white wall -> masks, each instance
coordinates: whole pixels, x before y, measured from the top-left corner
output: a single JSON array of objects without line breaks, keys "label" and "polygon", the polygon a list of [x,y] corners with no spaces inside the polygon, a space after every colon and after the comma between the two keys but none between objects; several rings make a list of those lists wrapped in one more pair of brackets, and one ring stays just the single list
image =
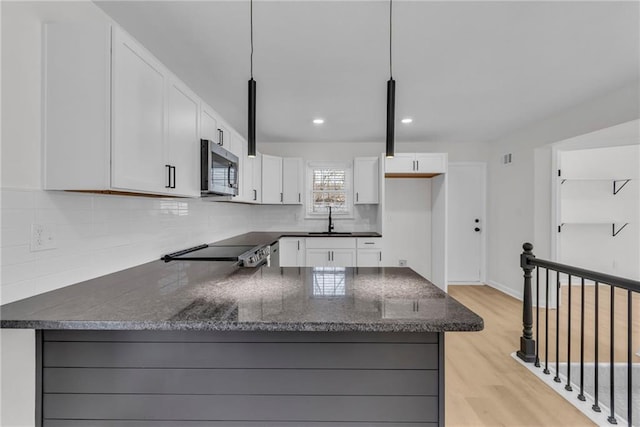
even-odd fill
[{"label": "white wall", "polygon": [[[551,190],[554,177],[552,169],[552,149],[550,144],[572,137],[638,119],[640,115],[638,96],[639,88],[634,83],[549,117],[536,121],[532,124],[490,143],[488,191],[489,195],[488,214],[490,233],[488,241],[488,283],[519,298],[522,293],[522,272],[518,265],[523,242],[531,242],[534,246],[534,253],[539,257],[548,259],[552,257],[551,224]],[[504,153],[513,153],[513,163],[506,165],[500,163]]]}]

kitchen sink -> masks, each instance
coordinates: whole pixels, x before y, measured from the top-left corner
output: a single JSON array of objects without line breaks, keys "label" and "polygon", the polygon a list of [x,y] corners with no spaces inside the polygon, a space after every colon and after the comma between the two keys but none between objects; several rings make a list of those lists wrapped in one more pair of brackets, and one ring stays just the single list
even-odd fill
[{"label": "kitchen sink", "polygon": [[325,235],[329,236],[334,235],[351,235],[354,233],[350,232],[310,232],[307,234],[314,235]]}]

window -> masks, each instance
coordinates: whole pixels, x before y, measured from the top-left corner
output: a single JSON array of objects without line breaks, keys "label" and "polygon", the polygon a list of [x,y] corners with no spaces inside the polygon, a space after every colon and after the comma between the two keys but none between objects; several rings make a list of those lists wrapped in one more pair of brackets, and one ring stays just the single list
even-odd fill
[{"label": "window", "polygon": [[308,164],[309,188],[307,211],[308,216],[320,215],[325,216],[329,213],[328,207],[332,207],[332,214],[350,216],[352,212],[351,187],[351,165],[343,163],[319,163],[313,162]]},{"label": "window", "polygon": [[344,296],[346,292],[345,290],[346,274],[346,268],[342,267],[313,267],[313,296],[318,297],[327,297]]}]

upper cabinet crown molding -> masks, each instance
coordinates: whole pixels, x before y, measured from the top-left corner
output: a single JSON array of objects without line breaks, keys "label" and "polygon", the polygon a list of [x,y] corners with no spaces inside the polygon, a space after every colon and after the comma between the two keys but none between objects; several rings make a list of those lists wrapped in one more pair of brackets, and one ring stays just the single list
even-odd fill
[{"label": "upper cabinet crown molding", "polygon": [[396,153],[393,158],[385,158],[385,177],[389,178],[418,177],[422,177],[429,178],[447,172],[447,153]]}]

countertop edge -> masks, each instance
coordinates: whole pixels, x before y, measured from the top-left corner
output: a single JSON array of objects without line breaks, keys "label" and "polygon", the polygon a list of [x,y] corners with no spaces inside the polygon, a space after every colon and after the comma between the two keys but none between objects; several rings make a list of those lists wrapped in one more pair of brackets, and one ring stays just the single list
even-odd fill
[{"label": "countertop edge", "polygon": [[56,321],[4,320],[0,321],[0,328],[5,329],[65,330],[132,330],[179,331],[234,331],[257,332],[476,332],[484,329],[484,321],[479,317],[477,322],[438,322],[427,324],[423,323],[381,324],[313,322],[301,323],[274,323],[256,322],[250,323],[218,322],[134,321]]}]

